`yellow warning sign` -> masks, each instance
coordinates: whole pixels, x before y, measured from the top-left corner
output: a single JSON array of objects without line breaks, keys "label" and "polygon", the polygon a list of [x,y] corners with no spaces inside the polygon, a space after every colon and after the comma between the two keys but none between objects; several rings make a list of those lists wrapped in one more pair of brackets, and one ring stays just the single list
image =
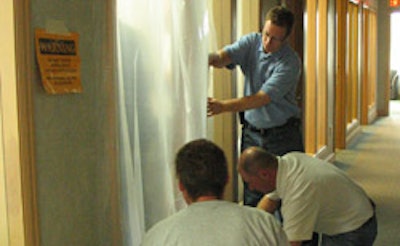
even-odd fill
[{"label": "yellow warning sign", "polygon": [[79,33],[70,33],[65,35],[48,33],[42,29],[36,29],[35,34],[36,54],[41,76],[42,83],[47,93],[53,94],[74,93],[78,93],[82,92],[79,49]]}]

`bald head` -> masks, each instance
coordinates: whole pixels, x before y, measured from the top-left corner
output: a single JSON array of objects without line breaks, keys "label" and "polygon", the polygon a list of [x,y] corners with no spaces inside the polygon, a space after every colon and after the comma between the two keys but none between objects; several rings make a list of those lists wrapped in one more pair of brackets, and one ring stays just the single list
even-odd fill
[{"label": "bald head", "polygon": [[249,147],[243,151],[240,157],[238,166],[238,170],[241,170],[249,174],[256,174],[258,170],[263,169],[277,169],[278,161],[275,155],[272,154],[259,147]]},{"label": "bald head", "polygon": [[244,150],[239,160],[238,169],[243,181],[245,182],[250,190],[255,190],[262,193],[266,194],[271,192],[276,189],[276,185],[278,161],[277,157],[269,153],[263,149],[258,147],[251,147],[245,150]]}]

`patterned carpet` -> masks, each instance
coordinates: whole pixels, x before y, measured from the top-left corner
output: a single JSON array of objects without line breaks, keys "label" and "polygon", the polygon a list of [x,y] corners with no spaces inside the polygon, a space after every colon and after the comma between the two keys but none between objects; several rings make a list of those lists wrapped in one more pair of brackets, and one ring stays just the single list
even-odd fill
[{"label": "patterned carpet", "polygon": [[351,146],[344,150],[339,151],[336,156],[335,164],[346,171],[354,180],[362,186],[376,203],[377,207],[378,231],[378,235],[375,246],[385,246],[400,245],[400,101],[390,101],[390,116],[377,119],[373,124],[363,127],[361,134]]}]

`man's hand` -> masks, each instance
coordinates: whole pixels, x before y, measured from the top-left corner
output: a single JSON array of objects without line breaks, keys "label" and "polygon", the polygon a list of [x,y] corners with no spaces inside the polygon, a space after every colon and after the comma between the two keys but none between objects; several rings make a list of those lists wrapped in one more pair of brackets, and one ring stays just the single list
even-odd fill
[{"label": "man's hand", "polygon": [[253,95],[239,98],[235,98],[222,100],[218,100],[213,98],[208,98],[207,107],[207,116],[211,116],[219,114],[225,112],[237,112],[244,111],[249,109],[258,108],[264,105],[269,103],[271,99],[266,93],[261,90]]},{"label": "man's hand", "polygon": [[223,112],[223,106],[224,106],[223,102],[218,100],[214,98],[210,98],[209,96],[207,103],[207,116],[210,117],[219,114]]},{"label": "man's hand", "polygon": [[212,53],[211,52],[208,56],[208,62],[209,66],[212,66],[218,68],[222,68],[230,64],[231,62],[231,60],[227,52],[223,50],[219,50],[219,51]]},{"label": "man's hand", "polygon": [[257,208],[261,209],[272,214],[274,213],[274,212],[277,208],[279,201],[276,201],[272,200],[267,196],[269,195],[264,195],[257,205]]},{"label": "man's hand", "polygon": [[217,63],[219,59],[219,57],[217,53],[210,53],[208,56],[208,65],[211,66],[216,66]]}]

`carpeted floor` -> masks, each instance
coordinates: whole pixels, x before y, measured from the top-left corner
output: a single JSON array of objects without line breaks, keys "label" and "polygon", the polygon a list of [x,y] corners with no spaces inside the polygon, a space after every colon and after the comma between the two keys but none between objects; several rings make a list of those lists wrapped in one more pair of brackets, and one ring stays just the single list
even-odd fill
[{"label": "carpeted floor", "polygon": [[377,119],[373,124],[363,127],[361,135],[347,149],[337,152],[335,164],[346,171],[349,175],[352,178],[364,188],[377,205],[378,234],[375,246],[385,246],[400,245],[400,101],[390,101],[390,116]]}]

